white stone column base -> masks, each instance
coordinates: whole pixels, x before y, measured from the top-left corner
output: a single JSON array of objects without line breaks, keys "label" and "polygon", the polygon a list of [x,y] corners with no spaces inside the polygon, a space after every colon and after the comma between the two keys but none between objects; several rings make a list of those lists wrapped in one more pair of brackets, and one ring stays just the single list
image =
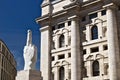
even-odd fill
[{"label": "white stone column base", "polygon": [[41,80],[41,72],[36,70],[22,70],[17,72],[16,80]]}]

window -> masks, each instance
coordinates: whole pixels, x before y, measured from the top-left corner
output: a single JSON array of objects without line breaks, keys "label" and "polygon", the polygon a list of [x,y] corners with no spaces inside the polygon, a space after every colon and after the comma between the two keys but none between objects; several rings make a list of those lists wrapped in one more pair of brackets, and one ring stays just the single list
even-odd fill
[{"label": "window", "polygon": [[83,50],[83,55],[86,54],[86,49]]},{"label": "window", "polygon": [[56,30],[55,29],[55,26],[52,26],[52,31]]},{"label": "window", "polygon": [[101,15],[104,16],[102,15],[106,15],[106,10],[102,10],[104,11],[101,11]]},{"label": "window", "polygon": [[65,55],[63,53],[62,55],[58,55],[58,59],[64,59],[65,57]]},{"label": "window", "polygon": [[65,72],[64,67],[60,67],[59,72],[59,80],[64,80],[65,74]]},{"label": "window", "polygon": [[62,23],[58,25],[58,29],[65,27],[65,25],[66,24]]},{"label": "window", "polygon": [[96,25],[94,25],[91,29],[91,36],[92,40],[97,39],[98,39],[98,29]]},{"label": "window", "polygon": [[97,60],[93,62],[92,67],[93,72],[93,76],[99,76],[99,72],[100,74],[99,69],[99,62]]},{"label": "window", "polygon": [[71,57],[71,53],[68,53],[68,58]]},{"label": "window", "polygon": [[65,42],[64,35],[61,35],[59,39],[59,46],[60,48],[65,46]]},{"label": "window", "polygon": [[50,0],[52,2],[56,0]]},{"label": "window", "polygon": [[118,6],[118,10],[120,11],[120,6]]},{"label": "window", "polygon": [[53,55],[52,57],[52,61],[56,60],[55,59]]},{"label": "window", "polygon": [[72,25],[71,24],[71,21],[68,21],[68,26]]},{"label": "window", "polygon": [[82,22],[86,21],[86,17],[84,17],[86,16],[82,17]]},{"label": "window", "polygon": [[89,19],[92,19],[97,17],[97,13],[94,13],[89,15]]},{"label": "window", "polygon": [[103,50],[108,50],[108,46],[107,45],[103,45]]},{"label": "window", "polygon": [[91,51],[91,53],[98,52],[99,50],[99,48],[98,47],[95,47],[90,49]]}]

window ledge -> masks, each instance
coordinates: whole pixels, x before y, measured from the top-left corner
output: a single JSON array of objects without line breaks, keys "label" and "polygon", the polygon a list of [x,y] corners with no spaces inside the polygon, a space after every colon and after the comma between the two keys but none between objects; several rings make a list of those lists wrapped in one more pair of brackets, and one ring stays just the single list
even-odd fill
[{"label": "window ledge", "polygon": [[107,41],[107,38],[102,38],[104,39],[100,39],[92,40],[87,42],[83,42],[82,45],[85,46],[98,43],[105,42]]},{"label": "window ledge", "polygon": [[55,53],[64,51],[72,49],[71,48],[69,45],[68,47],[64,47],[56,49],[51,50],[51,53]]}]

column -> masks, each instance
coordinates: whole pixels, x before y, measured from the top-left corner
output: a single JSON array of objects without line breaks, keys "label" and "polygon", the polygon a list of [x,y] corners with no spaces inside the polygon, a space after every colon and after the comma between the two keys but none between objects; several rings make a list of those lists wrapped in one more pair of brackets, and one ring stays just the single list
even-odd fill
[{"label": "column", "polygon": [[89,42],[91,39],[91,35],[90,30],[91,32],[90,27],[88,24],[86,27],[86,40]]},{"label": "column", "polygon": [[56,44],[56,49],[60,48],[59,47],[59,35],[57,33],[55,39],[56,43],[55,46]]},{"label": "column", "polygon": [[88,60],[90,61],[87,61],[87,75],[88,77],[92,77],[93,76],[92,73],[92,61]]},{"label": "column", "polygon": [[98,27],[98,35],[99,37],[97,38],[102,39],[103,37],[102,31],[103,33],[102,28],[102,21],[99,21],[101,22],[97,25]]},{"label": "column", "polygon": [[67,65],[69,64],[65,65],[65,80],[69,80],[69,65]]},{"label": "column", "polygon": [[48,26],[44,26],[46,27],[41,28],[41,69],[40,69],[42,73],[43,80],[51,80],[51,38],[50,34],[51,36],[50,27]]},{"label": "column", "polygon": [[66,29],[65,34],[65,45],[67,48],[68,44],[68,39],[69,35],[68,37],[68,31]]},{"label": "column", "polygon": [[82,70],[81,72],[82,68],[81,70],[82,66],[82,61],[81,58],[82,60],[81,56],[82,57],[81,53],[82,55],[80,48],[81,50],[80,46],[81,48],[80,39],[80,32],[79,23],[79,19],[76,17],[72,17],[71,28],[71,80],[82,80],[82,72],[81,74]]},{"label": "column", "polygon": [[107,6],[107,32],[108,46],[108,53],[109,67],[109,74],[110,80],[120,80],[118,77],[118,72],[116,71],[120,71],[118,69],[119,62],[118,58],[119,60],[119,54],[118,39],[117,26],[116,17],[115,10],[115,6],[113,4],[109,4],[111,5]]},{"label": "column", "polygon": [[59,71],[57,70],[59,70],[57,66],[55,68],[54,80],[59,80]]}]

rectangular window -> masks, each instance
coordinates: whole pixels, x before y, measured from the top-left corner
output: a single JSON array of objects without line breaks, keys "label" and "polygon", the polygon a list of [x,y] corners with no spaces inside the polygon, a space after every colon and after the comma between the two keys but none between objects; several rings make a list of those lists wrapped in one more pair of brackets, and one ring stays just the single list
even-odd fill
[{"label": "rectangular window", "polygon": [[65,23],[62,23],[58,25],[58,29],[65,27]]},{"label": "rectangular window", "polygon": [[83,50],[83,55],[86,54],[86,49]]},{"label": "rectangular window", "polygon": [[71,26],[71,21],[68,21],[68,26]]},{"label": "rectangular window", "polygon": [[71,53],[68,53],[68,58],[72,57],[71,56]]},{"label": "rectangular window", "polygon": [[108,46],[107,45],[103,45],[103,50],[108,50]]},{"label": "rectangular window", "polygon": [[53,55],[52,57],[52,61],[56,60],[55,59]]},{"label": "rectangular window", "polygon": [[54,0],[50,0],[50,2],[56,1]]},{"label": "rectangular window", "polygon": [[99,50],[99,48],[98,47],[95,47],[90,49],[91,51],[91,53],[98,52]]},{"label": "rectangular window", "polygon": [[120,10],[120,5],[118,8],[119,12]]},{"label": "rectangular window", "polygon": [[89,19],[92,19],[97,17],[97,13],[94,13],[89,15]]},{"label": "rectangular window", "polygon": [[62,55],[58,55],[58,59],[64,59],[65,57],[65,55],[63,53]]},{"label": "rectangular window", "polygon": [[104,11],[101,11],[101,15],[104,16],[102,15],[106,15],[106,10],[102,10]]},{"label": "rectangular window", "polygon": [[52,26],[52,31],[56,30],[55,29],[55,26]]}]

